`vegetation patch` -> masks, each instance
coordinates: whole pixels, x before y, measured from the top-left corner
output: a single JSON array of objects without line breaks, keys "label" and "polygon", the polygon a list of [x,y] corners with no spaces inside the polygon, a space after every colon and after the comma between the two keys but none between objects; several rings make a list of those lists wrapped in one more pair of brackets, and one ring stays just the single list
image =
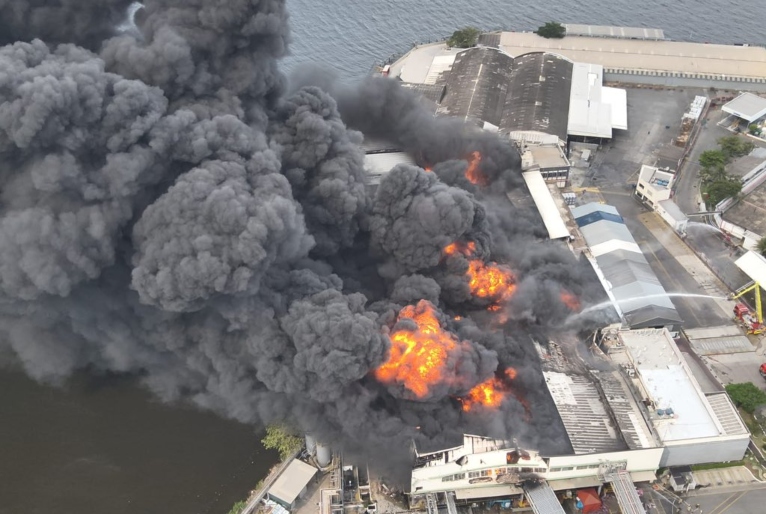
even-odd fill
[{"label": "vegetation patch", "polygon": [[702,182],[702,193],[707,205],[712,208],[725,199],[736,196],[741,192],[742,183],[740,178],[729,175],[726,170],[726,166],[734,159],[747,155],[753,150],[755,144],[737,136],[726,136],[718,139],[719,149],[703,151],[699,158],[699,163],[701,167],[700,175]]},{"label": "vegetation patch", "polygon": [[288,427],[281,425],[269,425],[266,430],[266,435],[261,441],[264,447],[268,449],[278,450],[281,459],[284,460],[301,448],[303,439],[292,432]]},{"label": "vegetation patch", "polygon": [[726,391],[736,406],[740,407],[747,413],[752,414],[758,406],[766,404],[766,393],[750,382],[742,383],[730,384],[725,386]]},{"label": "vegetation patch", "polygon": [[481,33],[480,29],[473,27],[465,27],[455,31],[447,41],[447,46],[455,48],[469,48],[475,46]]},{"label": "vegetation patch", "polygon": [[545,38],[564,38],[566,34],[566,30],[564,26],[560,23],[551,21],[540,27],[534,32],[538,35]]},{"label": "vegetation patch", "polygon": [[242,512],[245,508],[247,504],[246,501],[237,501],[232,507],[228,513],[229,514],[241,514]]},{"label": "vegetation patch", "polygon": [[693,471],[699,471],[732,467],[745,465],[744,461],[740,460],[740,461],[721,462],[713,463],[709,463],[696,465],[692,465],[691,467]]}]

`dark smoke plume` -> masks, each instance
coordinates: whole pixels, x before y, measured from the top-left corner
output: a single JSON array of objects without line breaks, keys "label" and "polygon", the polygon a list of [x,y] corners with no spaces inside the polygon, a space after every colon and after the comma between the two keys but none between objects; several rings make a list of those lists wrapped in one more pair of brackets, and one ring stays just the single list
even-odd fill
[{"label": "dark smoke plume", "polygon": [[[458,121],[433,118],[413,94],[387,79],[367,79],[351,87],[309,71],[288,86],[277,62],[287,53],[288,19],[283,0],[146,0],[133,30],[119,31],[129,2],[118,0],[2,0],[0,70],[0,355],[11,355],[34,379],[58,384],[78,369],[133,374],[163,400],[189,402],[246,423],[286,422],[356,456],[375,456],[370,465],[397,470],[406,469],[410,439],[422,447],[443,445],[467,431],[517,438],[522,444],[552,452],[567,446],[563,429],[543,384],[532,338],[544,344],[567,310],[558,297],[561,287],[586,300],[594,284],[565,248],[546,242],[539,218],[488,192],[519,186],[519,156],[508,143]],[[517,368],[519,397],[509,398],[498,412],[464,413],[450,394],[416,402],[398,397],[371,375],[388,358],[397,313],[422,299],[437,305],[448,328],[473,347],[459,369],[462,378],[485,379],[495,366]],[[469,298],[465,258],[443,260],[443,247],[457,240],[474,242],[477,258],[505,263],[517,274],[519,289],[505,309],[506,329]],[[361,134],[395,141],[435,172],[402,165],[386,176],[373,196],[367,188]],[[468,154],[481,151],[481,171],[493,185],[485,190],[462,180]]]}]

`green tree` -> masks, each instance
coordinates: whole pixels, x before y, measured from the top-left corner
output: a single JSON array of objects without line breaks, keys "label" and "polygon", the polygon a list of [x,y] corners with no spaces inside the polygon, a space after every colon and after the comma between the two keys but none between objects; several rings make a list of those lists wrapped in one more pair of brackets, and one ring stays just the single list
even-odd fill
[{"label": "green tree", "polygon": [[725,180],[719,180],[711,183],[705,188],[705,192],[707,195],[707,204],[713,209],[718,203],[727,198],[736,196],[742,190],[742,183],[737,180],[727,179]]},{"label": "green tree", "polygon": [[754,144],[741,137],[733,135],[734,136],[725,136],[719,139],[718,142],[725,157],[727,162],[733,159],[747,155],[754,149]]},{"label": "green tree", "polygon": [[449,47],[460,48],[469,48],[475,46],[479,36],[481,34],[480,30],[474,27],[466,27],[454,32],[451,37],[447,40],[447,44]]},{"label": "green tree", "polygon": [[756,123],[751,123],[748,127],[749,132],[754,135],[758,135],[761,133],[761,129],[759,127]]},{"label": "green tree", "polygon": [[241,514],[241,513],[244,509],[246,507],[247,503],[246,501],[237,501],[232,507],[228,513],[229,514]]},{"label": "green tree", "polygon": [[766,404],[766,394],[752,383],[746,383],[729,384],[725,388],[733,402],[747,412],[752,414],[759,405]]},{"label": "green tree", "polygon": [[766,257],[766,236],[763,236],[758,242],[756,247],[758,252],[762,255]]},{"label": "green tree", "polygon": [[273,449],[279,452],[280,458],[284,460],[300,448],[303,442],[302,438],[295,435],[289,428],[282,425],[269,425],[266,430],[266,435],[261,441],[264,447],[268,449]]},{"label": "green tree", "polygon": [[566,34],[566,30],[564,26],[559,23],[551,21],[540,27],[534,32],[538,35],[545,38],[563,38]]},{"label": "green tree", "polygon": [[701,175],[704,182],[713,182],[725,179],[725,166],[727,161],[726,156],[721,150],[709,150],[702,153],[699,158],[699,163],[702,168]]}]

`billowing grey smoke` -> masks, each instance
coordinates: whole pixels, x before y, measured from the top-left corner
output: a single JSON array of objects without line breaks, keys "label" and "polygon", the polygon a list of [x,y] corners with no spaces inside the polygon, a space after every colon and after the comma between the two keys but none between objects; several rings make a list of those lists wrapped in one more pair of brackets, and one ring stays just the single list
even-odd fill
[{"label": "billowing grey smoke", "polygon": [[[435,119],[412,94],[390,80],[370,79],[346,88],[313,73],[310,81],[321,87],[288,88],[277,64],[288,48],[287,14],[283,0],[145,0],[135,31],[116,32],[129,2],[118,0],[36,0],[1,2],[2,15],[0,63],[0,355],[10,354],[35,379],[58,383],[80,368],[134,374],[162,400],[189,402],[250,424],[285,421],[357,456],[382,451],[371,464],[406,469],[408,443],[443,445],[465,431],[517,437],[523,444],[553,450],[563,438],[563,430],[543,386],[530,336],[544,343],[558,318],[567,312],[558,298],[561,288],[587,297],[589,280],[564,249],[540,241],[541,221],[487,191],[519,185],[517,152],[497,138],[452,120]],[[438,305],[444,324],[470,346],[457,368],[461,383],[423,401],[404,399],[371,375],[390,356],[390,331],[413,325],[405,319],[395,326],[398,311],[423,299]],[[443,247],[457,240],[475,244],[475,257],[507,263],[519,277],[518,291],[507,309],[506,331],[469,296],[465,257],[444,260]],[[395,168],[369,197],[359,131],[397,141],[435,173],[408,166]],[[454,395],[506,365],[518,368],[517,391],[498,412],[464,413]],[[494,186],[486,190],[461,181],[467,155],[482,152],[481,171]]]},{"label": "billowing grey smoke", "polygon": [[370,223],[372,249],[384,255],[391,255],[405,271],[411,272],[437,265],[443,256],[443,248],[467,233],[472,226],[477,206],[470,195],[464,191],[441,183],[434,174],[412,166],[398,165],[383,179],[376,193]]}]

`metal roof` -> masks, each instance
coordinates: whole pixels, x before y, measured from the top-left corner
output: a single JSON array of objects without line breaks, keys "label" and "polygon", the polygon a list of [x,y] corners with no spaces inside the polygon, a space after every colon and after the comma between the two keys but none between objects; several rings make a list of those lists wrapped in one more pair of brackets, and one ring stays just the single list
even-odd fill
[{"label": "metal roof", "polygon": [[726,435],[710,404],[702,392],[669,333],[665,328],[661,330],[635,330],[619,332],[618,336],[629,352],[648,399],[652,400],[657,409],[665,410],[670,407],[674,413],[670,416],[660,415],[655,412],[650,412],[653,425],[661,441],[666,442],[703,438],[711,438]]},{"label": "metal roof", "polygon": [[571,209],[573,215],[604,279],[605,287],[618,306],[626,322],[633,328],[660,326],[675,324],[682,321],[660,282],[616,209],[612,206],[595,203],[585,205]]},{"label": "metal roof", "polygon": [[567,131],[569,135],[603,138],[612,138],[612,117],[610,104],[603,101],[602,96],[603,66],[602,65],[581,63],[574,63],[572,72]]},{"label": "metal roof", "polygon": [[566,36],[610,37],[608,38],[633,39],[656,40],[665,40],[663,29],[637,27],[625,27],[603,26],[576,24],[565,24]]},{"label": "metal roof", "polygon": [[629,242],[635,242],[629,230],[624,224],[604,219],[579,228],[589,246],[594,246],[609,240],[619,240]]},{"label": "metal roof", "polygon": [[602,101],[610,105],[611,109],[611,124],[613,129],[628,130],[627,103],[627,91],[623,89],[608,87],[604,86],[602,89]]},{"label": "metal roof", "polygon": [[439,104],[442,100],[445,94],[446,88],[443,84],[420,84],[402,83],[403,87],[411,90],[419,94],[425,105],[430,109],[435,112]]},{"label": "metal roof", "polygon": [[318,471],[316,468],[297,459],[294,459],[277,479],[270,488],[268,492],[268,496],[277,498],[288,505],[293,503],[305,487]]},{"label": "metal roof", "polygon": [[514,70],[511,76],[511,84],[505,100],[503,112],[499,127],[505,132],[520,131],[537,131],[557,136],[562,141],[567,141],[567,130],[569,106],[569,94],[572,82],[572,62],[560,56],[548,53],[536,52],[518,56],[514,61]]},{"label": "metal roof", "polygon": [[650,448],[659,446],[654,440],[650,429],[646,423],[640,410],[625,380],[618,371],[600,372],[594,370],[593,373],[600,386],[607,404],[612,412],[617,423],[622,437],[630,449]]},{"label": "metal roof", "polygon": [[554,491],[546,481],[539,484],[528,484],[524,486],[524,490],[531,506],[535,514],[566,514]]},{"label": "metal roof", "polygon": [[552,196],[547,184],[543,178],[540,171],[529,171],[522,174],[532,197],[542,218],[550,239],[558,239],[569,237],[570,233]]},{"label": "metal roof", "polygon": [[725,392],[711,394],[707,395],[707,399],[724,430],[726,435],[738,435],[747,434],[748,431],[738,414],[736,409]]},{"label": "metal roof", "polygon": [[452,116],[485,121],[499,126],[506,97],[510,85],[513,68],[513,58],[497,49],[485,47],[475,47],[464,51],[457,55],[445,80],[446,93],[438,111]]},{"label": "metal roof", "polygon": [[739,95],[739,96],[726,104],[722,108],[723,111],[738,117],[744,119],[750,123],[766,115],[766,99],[751,93],[746,92]]},{"label": "metal roof", "polygon": [[624,312],[625,319],[631,328],[639,329],[657,327],[671,325],[679,323],[683,321],[679,316],[676,310],[672,308],[659,307],[654,305],[650,305]]},{"label": "metal roof", "polygon": [[544,375],[547,387],[552,397],[566,430],[575,454],[585,454],[625,450],[629,447],[619,438],[618,433],[612,425],[611,419],[595,385],[585,377],[578,375],[569,375],[562,373],[545,371]]},{"label": "metal roof", "polygon": [[763,287],[766,288],[766,258],[753,251],[748,251],[747,253],[735,261],[736,266],[740,268],[750,279],[758,283]]},{"label": "metal roof", "polygon": [[603,204],[596,202],[590,202],[590,203],[583,205],[571,208],[572,214],[574,218],[578,218],[594,212],[603,212],[613,214],[619,216],[618,210],[613,206],[607,204]]},{"label": "metal roof", "polygon": [[612,262],[606,264],[599,260],[598,261],[599,266],[607,277],[613,288],[620,287],[635,282],[642,282],[655,284],[659,285],[659,281],[647,262],[624,261]]},{"label": "metal roof", "polygon": [[618,214],[613,214],[608,212],[600,211],[595,211],[593,212],[576,218],[576,222],[578,226],[583,227],[589,224],[602,220],[607,220],[619,223],[623,223],[623,218]]}]

